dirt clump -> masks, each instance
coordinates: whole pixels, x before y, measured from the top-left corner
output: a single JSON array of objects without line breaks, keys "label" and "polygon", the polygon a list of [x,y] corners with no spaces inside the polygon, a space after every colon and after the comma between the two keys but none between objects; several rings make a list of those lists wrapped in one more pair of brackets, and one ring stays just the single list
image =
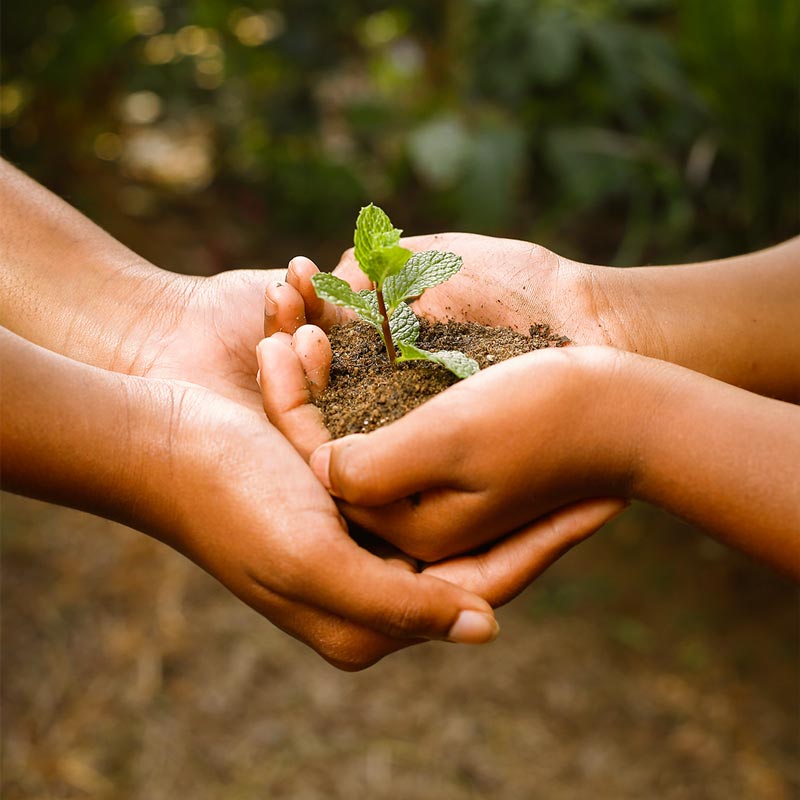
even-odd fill
[{"label": "dirt clump", "polygon": [[[392,422],[457,381],[456,377],[442,366],[424,361],[405,362],[392,367],[389,362],[379,334],[373,327],[361,320],[333,327],[329,333],[333,354],[329,386],[317,402],[333,437],[337,438],[354,433],[365,433]],[[546,324],[531,325],[529,336],[506,328],[495,328],[469,322],[428,322],[422,318],[418,346],[430,351],[457,350],[473,358],[484,369],[505,360],[543,347],[562,346],[569,343],[568,338],[554,334]]]}]

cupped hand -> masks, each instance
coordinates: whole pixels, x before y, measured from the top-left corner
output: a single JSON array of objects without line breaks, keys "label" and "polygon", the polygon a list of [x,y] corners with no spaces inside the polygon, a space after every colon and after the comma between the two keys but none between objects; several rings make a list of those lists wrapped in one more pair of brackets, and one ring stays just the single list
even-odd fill
[{"label": "cupped hand", "polygon": [[[574,262],[534,243],[465,233],[442,233],[402,239],[401,244],[413,251],[439,250],[452,252],[463,257],[462,270],[444,283],[426,291],[412,306],[418,314],[437,320],[450,319],[511,328],[525,334],[533,323],[548,323],[554,332],[568,337],[578,345],[604,344],[626,348],[627,333],[617,314],[630,302],[621,287],[619,270]],[[358,289],[369,288],[351,249],[344,253],[334,273]]]},{"label": "cupped hand", "polygon": [[205,278],[161,274],[152,314],[138,322],[131,335],[135,342],[132,355],[117,370],[142,377],[182,380],[206,388],[249,408],[260,409],[261,401],[255,377],[257,369],[255,347],[263,335],[265,291],[281,272],[274,270],[236,270]]},{"label": "cupped hand", "polygon": [[[379,534],[412,556],[429,561],[473,550],[544,514],[585,499],[628,495],[626,480],[636,455],[627,445],[621,421],[610,414],[596,414],[597,393],[606,391],[620,355],[609,348],[542,349],[501,363],[456,384],[384,428],[320,445],[310,456],[310,465],[323,484],[340,500],[340,508],[347,518]],[[613,402],[603,398],[603,408],[613,408]]]},{"label": "cupped hand", "polygon": [[[156,536],[181,551],[221,581],[232,592],[279,627],[311,646],[330,662],[343,669],[359,669],[400,648],[432,638],[473,644],[492,640],[497,630],[490,606],[476,594],[432,575],[416,575],[407,560],[392,557],[382,558],[361,547],[348,535],[348,528],[333,501],[295,450],[262,414],[208,391],[169,381],[147,381],[148,403],[155,395],[158,406],[151,415],[167,433],[170,456],[165,465],[146,478],[145,498],[159,496],[164,504],[150,526]],[[145,501],[148,512],[157,504]]]},{"label": "cupped hand", "polygon": [[275,271],[232,271],[203,279],[176,276],[160,286],[152,318],[141,321],[134,335],[140,339],[132,360],[119,371],[153,380],[153,385],[172,387],[179,397],[164,410],[181,464],[179,483],[169,489],[170,525],[158,524],[155,534],[202,566],[251,607],[343,669],[363,669],[393,651],[430,638],[478,643],[493,638],[496,628],[489,606],[475,594],[428,575],[423,579],[412,572],[408,559],[390,556],[382,558],[357,545],[332,500],[284,437],[264,419],[257,379],[256,345],[264,333],[265,288],[275,279]]},{"label": "cupped hand", "polygon": [[[436,491],[417,493],[413,501],[388,502],[403,497],[409,477],[397,474],[398,465],[420,469],[420,448],[407,460],[407,440],[385,455],[387,463],[393,454],[399,463],[382,472],[384,463],[357,473],[344,466],[345,499],[350,492],[353,502],[339,505],[345,514],[404,551],[429,563],[422,574],[435,575],[478,593],[494,606],[507,602],[568,549],[588,536],[625,508],[625,501],[601,497],[564,506],[552,504],[546,513],[532,513],[529,506],[513,521],[504,505],[508,497],[479,497],[480,519],[472,519],[463,513],[463,498],[455,491],[434,506],[429,501]],[[314,325],[303,325],[291,336],[279,331],[259,344],[260,379],[265,411],[270,420],[296,448],[303,458],[312,458],[317,473],[334,489],[331,474],[339,481],[338,467],[347,461],[337,461],[350,437],[329,445],[330,437],[318,408],[311,402],[326,386],[331,357],[330,345],[323,331]],[[448,483],[462,479],[462,471],[452,464],[446,468],[448,452],[441,452],[437,459]],[[491,546],[455,559],[439,560],[453,553],[461,553],[491,541]],[[319,461],[332,447],[334,454],[327,473]]]}]

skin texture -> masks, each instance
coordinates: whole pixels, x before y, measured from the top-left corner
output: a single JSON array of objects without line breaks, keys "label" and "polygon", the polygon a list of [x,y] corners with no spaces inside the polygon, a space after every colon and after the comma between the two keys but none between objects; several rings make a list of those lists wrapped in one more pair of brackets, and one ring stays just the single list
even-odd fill
[{"label": "skin texture", "polygon": [[[608,495],[647,500],[688,519],[716,537],[796,577],[800,577],[800,409],[741,389],[684,367],[601,345],[539,351],[506,362],[456,385],[383,430],[330,443],[318,413],[302,395],[310,374],[318,392],[331,359],[321,327],[297,327],[289,347],[284,337],[300,320],[329,324],[343,314],[307,299],[313,266],[306,258],[292,261],[287,282],[295,291],[286,309],[278,308],[268,318],[267,334],[277,334],[279,341],[259,345],[269,353],[261,379],[266,414],[299,448],[323,483],[339,498],[342,513],[420,559],[435,560],[482,545],[533,518],[576,501]],[[796,276],[798,241],[753,256],[769,289],[759,295],[769,308],[756,307],[755,318],[764,319],[779,341],[759,360],[747,342],[726,361],[720,357],[720,345],[743,329],[730,308],[722,306],[716,328],[712,322],[709,347],[672,346],[683,360],[772,394],[796,398],[798,336],[791,319],[800,297]],[[722,264],[698,265],[699,272],[750,285],[745,259],[733,259],[726,273]],[[601,328],[613,340],[612,326],[589,322],[575,326],[577,340]],[[736,307],[743,303],[743,290],[723,285],[717,294]],[[688,321],[676,323],[678,341],[696,324],[696,305],[689,302]],[[636,294],[646,295],[651,282],[645,268],[639,272],[646,286]],[[681,320],[675,308],[668,308],[660,317]],[[662,268],[654,283],[665,284]],[[410,494],[422,502],[408,503]]]}]

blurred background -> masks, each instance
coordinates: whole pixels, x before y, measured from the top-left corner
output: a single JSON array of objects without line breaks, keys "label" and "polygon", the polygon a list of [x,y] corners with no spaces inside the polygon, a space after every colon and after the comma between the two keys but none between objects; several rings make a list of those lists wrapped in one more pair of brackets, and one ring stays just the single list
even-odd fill
[{"label": "blurred background", "polygon": [[[0,118],[3,154],[159,266],[200,275],[243,266],[280,266],[300,251],[331,267],[350,242],[357,209],[375,200],[410,234],[459,229],[533,240],[575,259],[621,265],[674,262],[731,255],[774,243],[798,233],[800,194],[800,4],[794,0],[466,0],[383,2],[239,2],[235,0],[30,0],[2,4]],[[3,499],[2,600],[3,797],[11,800],[57,798],[284,798],[469,799],[564,798],[795,798],[800,796],[800,710],[797,591],[791,584],[652,509],[637,507],[553,568],[500,615],[504,635],[488,649],[432,645],[400,653],[362,674],[342,675],[255,615],[182,557],[134,532],[92,517],[6,495]]]}]

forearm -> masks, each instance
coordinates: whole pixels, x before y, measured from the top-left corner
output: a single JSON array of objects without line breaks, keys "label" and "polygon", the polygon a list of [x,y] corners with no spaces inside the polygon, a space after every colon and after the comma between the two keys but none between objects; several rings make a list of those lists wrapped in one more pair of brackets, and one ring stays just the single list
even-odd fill
[{"label": "forearm", "polygon": [[626,417],[633,458],[630,489],[632,496],[651,502],[694,523],[718,539],[795,576],[800,578],[800,408],[781,401],[766,398],[664,362],[626,356],[624,366],[617,374],[619,409],[613,413]]},{"label": "forearm", "polygon": [[154,305],[166,311],[172,298],[185,294],[193,279],[160,270],[122,245],[72,207],[4,161],[0,162],[0,323],[17,334],[48,349],[98,367],[128,372],[142,339],[163,321],[164,313],[153,314]]},{"label": "forearm", "polygon": [[612,344],[643,354],[675,363],[754,392],[800,403],[800,327],[796,323],[800,304],[800,236],[773,248],[734,258],[691,265],[618,269],[590,267],[592,288],[601,325],[614,332]]},{"label": "forearm", "polygon": [[169,485],[172,460],[170,435],[170,411],[177,402],[166,385],[118,375],[66,359],[27,341],[6,330],[0,328],[0,344],[3,356],[3,378],[0,392],[2,445],[2,484],[4,489],[85,510],[152,532],[169,514],[167,502],[155,487]]}]

